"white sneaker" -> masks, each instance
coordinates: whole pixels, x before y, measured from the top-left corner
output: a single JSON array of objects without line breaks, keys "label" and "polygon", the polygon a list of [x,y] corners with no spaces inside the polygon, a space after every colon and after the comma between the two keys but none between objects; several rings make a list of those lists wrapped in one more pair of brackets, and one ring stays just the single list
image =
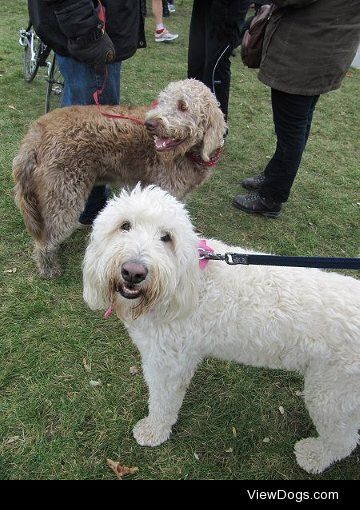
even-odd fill
[{"label": "white sneaker", "polygon": [[176,11],[175,5],[168,3],[168,9],[170,13],[175,13]]},{"label": "white sneaker", "polygon": [[178,34],[171,34],[167,29],[163,29],[160,33],[155,32],[155,41],[158,42],[167,42],[172,41],[178,38]]}]

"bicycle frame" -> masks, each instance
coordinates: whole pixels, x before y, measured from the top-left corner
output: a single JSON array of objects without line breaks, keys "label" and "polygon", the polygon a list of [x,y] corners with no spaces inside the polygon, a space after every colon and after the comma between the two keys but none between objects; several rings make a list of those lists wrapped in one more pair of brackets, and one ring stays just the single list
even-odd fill
[{"label": "bicycle frame", "polygon": [[30,31],[31,25],[25,30],[26,29],[21,29],[20,32],[19,43],[22,47],[26,48],[25,47],[29,46],[31,51],[31,61],[35,63],[36,57],[34,49],[34,40],[36,36],[35,33]]}]

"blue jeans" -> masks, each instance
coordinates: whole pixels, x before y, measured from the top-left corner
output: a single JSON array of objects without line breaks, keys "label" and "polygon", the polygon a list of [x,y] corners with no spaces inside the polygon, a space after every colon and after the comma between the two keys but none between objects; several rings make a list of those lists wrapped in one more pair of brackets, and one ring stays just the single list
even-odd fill
[{"label": "blue jeans", "polygon": [[[77,105],[89,105],[94,104],[93,93],[97,90],[102,89],[104,81],[104,76],[96,74],[93,67],[77,61],[70,57],[65,57],[57,54],[57,60],[60,71],[64,79],[64,89],[61,107]],[[120,76],[121,62],[107,64],[107,76],[105,89],[100,97],[100,103],[106,105],[117,105],[120,101]],[[105,205],[109,195],[109,190],[107,186],[95,186],[89,196],[84,210],[79,219],[81,223],[88,224],[92,222]]]}]

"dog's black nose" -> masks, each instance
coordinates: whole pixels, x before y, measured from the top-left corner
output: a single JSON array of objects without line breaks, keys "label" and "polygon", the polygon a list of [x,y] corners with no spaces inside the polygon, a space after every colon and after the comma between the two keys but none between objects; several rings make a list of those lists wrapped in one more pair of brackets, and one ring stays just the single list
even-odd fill
[{"label": "dog's black nose", "polygon": [[155,131],[157,128],[159,124],[159,122],[157,119],[153,118],[154,119],[149,119],[145,121],[145,125],[148,130],[151,131]]},{"label": "dog's black nose", "polygon": [[121,270],[121,274],[125,282],[133,284],[139,283],[145,279],[148,273],[147,268],[141,263],[133,261],[130,261],[123,264]]}]

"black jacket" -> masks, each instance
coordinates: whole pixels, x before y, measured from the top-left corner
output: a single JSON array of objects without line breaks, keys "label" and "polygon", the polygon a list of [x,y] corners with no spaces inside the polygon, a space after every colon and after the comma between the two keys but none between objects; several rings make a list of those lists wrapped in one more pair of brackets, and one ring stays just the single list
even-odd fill
[{"label": "black jacket", "polygon": [[[42,40],[58,53],[62,55],[69,55],[67,48],[68,39],[75,38],[91,33],[98,26],[97,0],[28,0],[30,18],[35,30]],[[116,52],[116,61],[125,60],[133,56],[138,47],[146,47],[143,18],[141,12],[141,0],[101,0],[106,12],[106,31],[114,44]]]}]

